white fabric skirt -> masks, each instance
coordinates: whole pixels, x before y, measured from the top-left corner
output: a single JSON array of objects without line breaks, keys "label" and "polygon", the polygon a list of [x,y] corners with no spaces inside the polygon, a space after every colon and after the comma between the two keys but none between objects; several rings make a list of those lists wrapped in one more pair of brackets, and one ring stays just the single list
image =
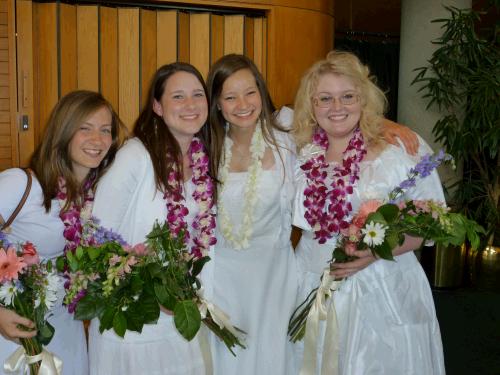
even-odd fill
[{"label": "white fabric skirt", "polygon": [[95,318],[91,323],[89,334],[90,375],[136,375],[140,374],[155,375],[202,375],[206,373],[205,367],[198,335],[191,341],[185,340],[176,330],[172,317],[161,312],[157,325],[144,325],[141,333],[127,331],[124,338],[119,337],[114,331],[110,330],[99,333],[99,321]]}]

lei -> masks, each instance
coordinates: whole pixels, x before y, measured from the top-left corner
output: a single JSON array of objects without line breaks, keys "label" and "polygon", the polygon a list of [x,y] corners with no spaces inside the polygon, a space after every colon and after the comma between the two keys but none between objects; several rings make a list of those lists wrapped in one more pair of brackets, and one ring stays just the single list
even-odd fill
[{"label": "lei", "polygon": [[[327,239],[331,238],[342,229],[348,228],[349,224],[345,219],[352,210],[352,205],[346,198],[353,193],[353,186],[359,178],[360,164],[366,153],[366,149],[361,131],[357,127],[346,149],[343,153],[342,163],[340,163],[333,168],[332,179],[329,190],[326,183],[328,164],[325,160],[325,153],[329,145],[327,136],[323,129],[318,129],[313,137],[313,143],[304,148],[311,154],[316,156],[309,157],[300,167],[304,172],[307,179],[307,185],[304,191],[304,202],[305,212],[304,217],[311,226],[317,240],[321,244],[325,243]],[[311,151],[319,148],[319,151],[311,152]]]},{"label": "lei", "polygon": [[[243,221],[237,234],[234,233],[234,226],[225,209],[222,198],[218,203],[218,215],[220,219],[219,225],[222,233],[227,241],[237,250],[248,248],[249,244],[249,239],[253,231],[253,215],[256,203],[258,181],[262,171],[262,159],[264,155],[266,147],[262,133],[260,122],[258,122],[252,138],[250,147],[251,157],[251,164],[248,169],[248,175],[244,193]],[[229,168],[232,156],[231,148],[233,144],[232,140],[226,136],[224,144],[225,149],[224,162],[220,170],[220,178],[222,187],[220,197],[224,191],[229,173]]]},{"label": "lei", "polygon": [[83,202],[80,206],[74,202],[71,202],[67,210],[62,211],[66,204],[67,197],[66,182],[63,177],[59,177],[58,184],[58,190],[56,195],[61,209],[59,215],[65,227],[63,234],[66,241],[64,252],[73,251],[80,245],[82,237],[82,232],[84,223],[90,220],[91,216],[94,197],[93,191],[91,187],[95,178],[89,178],[85,183],[83,187]]},{"label": "lei", "polygon": [[[195,191],[191,194],[199,209],[191,225],[196,234],[192,240],[191,253],[196,257],[207,256],[210,246],[216,244],[216,239],[214,234],[215,224],[215,215],[213,211],[213,183],[212,179],[209,175],[209,160],[206,154],[202,142],[195,136],[190,144],[189,153],[190,166],[192,170],[192,175],[191,179],[195,187]],[[184,234],[184,242],[187,244],[190,240],[190,234],[184,217],[190,212],[187,207],[182,203],[185,201],[182,191],[182,186],[179,181],[182,181],[180,174],[175,168],[169,175],[167,183],[171,187],[171,191],[167,190],[162,198],[166,201],[167,213],[167,223],[172,234],[176,236],[182,231]]]}]

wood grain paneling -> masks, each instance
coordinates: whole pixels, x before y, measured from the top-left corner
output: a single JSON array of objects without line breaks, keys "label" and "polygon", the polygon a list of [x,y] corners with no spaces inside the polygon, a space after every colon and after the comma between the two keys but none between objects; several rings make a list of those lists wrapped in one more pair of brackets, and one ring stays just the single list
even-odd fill
[{"label": "wood grain paneling", "polygon": [[253,40],[253,60],[259,70],[265,78],[266,76],[266,70],[265,55],[267,44],[267,35],[265,31],[266,20],[263,18],[254,18],[254,24],[253,33],[254,31]]},{"label": "wood grain paneling", "polygon": [[157,10],[157,68],[165,64],[171,63],[177,61],[177,28],[178,22],[177,15],[177,11],[167,11]]},{"label": "wood grain paneling", "polygon": [[104,97],[110,102],[117,113],[119,113],[118,72],[118,12],[116,8],[102,7],[99,8],[100,14],[100,44],[101,48],[100,53],[100,61],[99,65],[100,71],[100,90]]},{"label": "wood grain paneling", "polygon": [[244,15],[228,15],[224,17],[224,54],[228,54],[232,53],[243,54],[244,52]]},{"label": "wood grain paneling", "polygon": [[189,13],[183,12],[178,12],[178,16],[177,49],[177,60],[181,62],[189,62],[190,54],[189,55],[190,47],[190,23],[189,19],[190,17]]},{"label": "wood grain paneling", "polygon": [[208,73],[210,62],[210,15],[206,13],[204,14],[192,14],[190,17],[190,51],[189,62],[197,68],[205,79]]},{"label": "wood grain paneling", "polygon": [[76,6],[63,3],[60,4],[59,32],[60,44],[59,46],[61,59],[60,60],[60,78],[61,96],[64,96],[65,94],[78,88],[77,61],[77,28],[74,27],[77,23],[77,13]]},{"label": "wood grain paneling", "polygon": [[33,11],[35,15],[33,22],[33,45],[37,47],[34,50],[35,84],[34,94],[35,104],[34,108],[36,109],[34,125],[35,125],[35,143],[39,142],[43,133],[51,111],[58,100],[58,80],[57,23],[57,4],[53,3],[33,3]]},{"label": "wood grain paneling", "polygon": [[219,15],[211,14],[211,44],[210,49],[211,47],[211,55],[210,59],[212,64],[224,55],[224,17]]},{"label": "wood grain paneling", "polygon": [[90,6],[85,6],[79,5],[77,8],[77,50],[78,56],[77,60],[78,74],[78,88],[97,91],[99,88],[99,78],[98,23],[98,7],[94,5]]},{"label": "wood grain paneling", "polygon": [[139,10],[136,8],[120,8],[118,11],[118,66],[119,71],[118,75],[119,89],[119,113],[120,117],[127,127],[131,130],[136,119],[139,113],[139,25]]},{"label": "wood grain paneling", "polygon": [[253,60],[254,58],[254,19],[250,17],[245,17],[244,24],[244,52],[246,56]]},{"label": "wood grain paneling", "polygon": [[156,11],[146,10],[140,10],[141,24],[141,47],[140,56],[141,76],[140,80],[141,90],[141,110],[147,99],[147,94],[149,86],[149,83],[157,68],[157,16]]}]

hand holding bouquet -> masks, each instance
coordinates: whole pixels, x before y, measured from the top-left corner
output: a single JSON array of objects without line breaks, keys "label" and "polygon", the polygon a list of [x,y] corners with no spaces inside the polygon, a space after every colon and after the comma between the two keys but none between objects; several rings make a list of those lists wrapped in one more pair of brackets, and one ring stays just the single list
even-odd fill
[{"label": "hand holding bouquet", "polygon": [[[434,156],[424,156],[420,162],[409,172],[408,178],[391,191],[388,202],[373,200],[367,201],[362,203],[358,212],[352,219],[348,227],[340,231],[339,237],[333,250],[331,262],[343,263],[358,259],[352,255],[357,250],[370,250],[374,257],[394,261],[393,250],[405,242],[405,235],[422,238],[424,243],[429,240],[444,245],[460,245],[466,240],[471,243],[472,248],[478,248],[480,240],[477,233],[484,233],[483,228],[475,222],[458,213],[451,213],[444,203],[427,200],[415,200],[397,201],[404,193],[408,189],[415,186],[417,177],[422,178],[427,177],[439,164],[451,159],[442,152]],[[288,332],[290,337],[293,342],[301,340],[306,332],[306,323],[312,307],[318,297],[326,299],[331,293],[328,287],[320,289],[323,296],[318,296],[318,288],[312,290],[306,299],[294,312],[290,320]],[[321,285],[325,283],[324,274]]]},{"label": "hand holding bouquet", "polygon": [[156,223],[147,237],[146,243],[130,246],[115,234],[105,230],[90,221],[85,229],[84,244],[78,247],[74,253],[68,252],[65,257],[58,258],[58,268],[65,269],[68,279],[65,301],[70,312],[75,312],[75,319],[84,320],[98,318],[100,322],[99,331],[112,329],[122,338],[127,330],[141,332],[144,324],[156,324],[160,313],[160,305],[173,313],[175,326],[181,335],[188,340],[193,339],[200,328],[202,322],[218,336],[227,346],[230,352],[235,345],[243,346],[240,336],[241,331],[230,324],[227,316],[214,305],[203,299],[201,284],[198,277],[209,257],[195,257],[187,250],[181,234],[173,239],[166,224],[160,225]]},{"label": "hand holding bouquet", "polygon": [[54,327],[46,320],[57,299],[57,291],[61,282],[59,277],[52,268],[51,262],[41,262],[37,252],[32,243],[28,242],[15,245],[9,244],[3,236],[0,240],[0,305],[34,322],[37,332],[36,336],[29,338],[19,338],[23,348],[19,349],[8,358],[4,366],[6,371],[25,371],[24,367],[29,366],[30,374],[35,375],[43,368],[55,374],[62,374],[62,362],[42,347],[48,345],[54,334]]}]

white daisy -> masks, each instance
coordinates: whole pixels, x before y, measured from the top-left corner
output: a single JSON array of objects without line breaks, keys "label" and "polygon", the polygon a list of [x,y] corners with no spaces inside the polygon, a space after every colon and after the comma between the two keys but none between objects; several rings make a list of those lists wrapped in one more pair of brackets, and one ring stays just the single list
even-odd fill
[{"label": "white daisy", "polygon": [[366,244],[371,247],[373,246],[377,246],[382,244],[384,240],[387,227],[379,223],[374,223],[373,221],[368,224],[360,231],[365,235],[362,241]]},{"label": "white daisy", "polygon": [[11,282],[6,282],[0,286],[0,300],[4,306],[8,306],[11,305],[13,298],[16,294],[18,292],[18,288],[16,287],[15,283]]}]

